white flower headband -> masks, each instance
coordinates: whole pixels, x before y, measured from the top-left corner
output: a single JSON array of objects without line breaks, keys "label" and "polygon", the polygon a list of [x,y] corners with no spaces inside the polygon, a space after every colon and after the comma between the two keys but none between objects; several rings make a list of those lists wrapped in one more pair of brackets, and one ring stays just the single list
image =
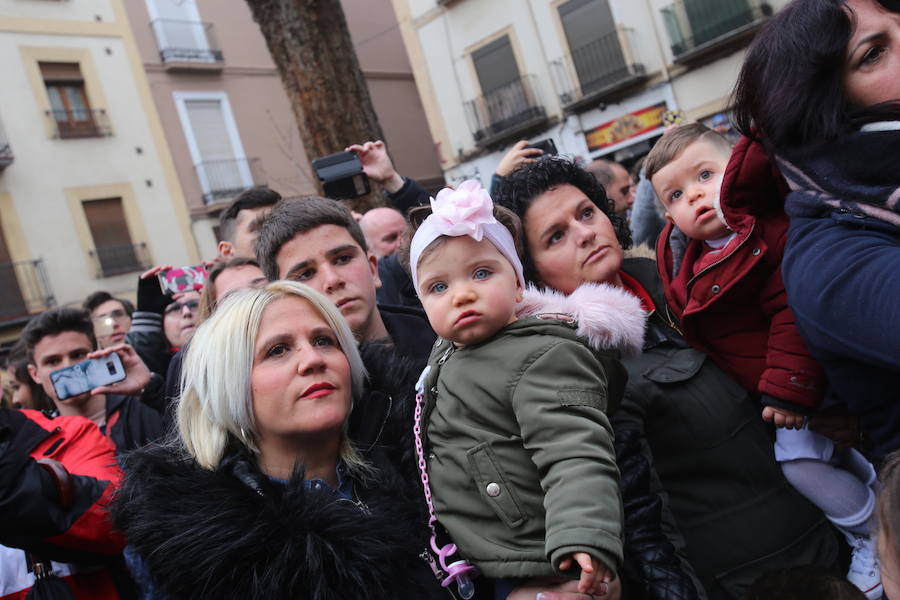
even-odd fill
[{"label": "white flower headband", "polygon": [[508,229],[494,218],[492,201],[488,193],[477,180],[465,180],[457,189],[445,188],[438,193],[436,198],[431,198],[432,213],[418,228],[410,244],[410,265],[413,282],[418,295],[417,265],[420,255],[432,242],[442,236],[458,237],[467,234],[477,242],[486,237],[513,266],[522,289],[526,288],[522,264],[516,252],[514,240]]}]

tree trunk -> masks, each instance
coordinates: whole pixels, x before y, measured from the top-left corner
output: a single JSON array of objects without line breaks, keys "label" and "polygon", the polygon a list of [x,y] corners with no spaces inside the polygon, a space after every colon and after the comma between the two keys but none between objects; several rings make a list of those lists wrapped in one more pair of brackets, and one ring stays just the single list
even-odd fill
[{"label": "tree trunk", "polygon": [[[340,0],[247,0],[254,19],[259,25],[290,101],[309,160],[341,151],[351,144],[384,138],[352,42]],[[315,174],[310,163],[310,173]],[[377,186],[372,182],[373,192]]]}]

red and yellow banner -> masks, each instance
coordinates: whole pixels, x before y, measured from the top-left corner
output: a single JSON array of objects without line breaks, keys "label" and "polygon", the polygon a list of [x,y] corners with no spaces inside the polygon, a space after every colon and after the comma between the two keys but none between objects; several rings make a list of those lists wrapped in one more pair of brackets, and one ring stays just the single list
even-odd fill
[{"label": "red and yellow banner", "polygon": [[585,136],[588,147],[592,152],[624,141],[663,126],[663,114],[668,110],[665,102],[660,103],[625,115],[596,127],[586,132]]}]

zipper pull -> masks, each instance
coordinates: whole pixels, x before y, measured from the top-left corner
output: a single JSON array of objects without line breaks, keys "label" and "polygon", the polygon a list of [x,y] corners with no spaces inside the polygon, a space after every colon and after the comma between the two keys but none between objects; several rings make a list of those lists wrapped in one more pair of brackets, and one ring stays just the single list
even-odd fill
[{"label": "zipper pull", "polygon": [[445,352],[438,361],[437,364],[440,365],[444,364],[449,357],[452,352],[454,348],[451,344]]}]

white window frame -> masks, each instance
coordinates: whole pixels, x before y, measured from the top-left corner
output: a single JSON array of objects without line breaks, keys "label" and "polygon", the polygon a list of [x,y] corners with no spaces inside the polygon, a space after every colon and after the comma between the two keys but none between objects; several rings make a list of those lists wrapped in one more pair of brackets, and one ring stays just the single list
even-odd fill
[{"label": "white window frame", "polygon": [[212,192],[204,169],[198,168],[203,160],[192,128],[186,102],[195,100],[206,101],[220,101],[227,134],[236,155],[234,159],[238,161],[238,169],[242,182],[248,189],[253,187],[253,180],[238,130],[226,92],[202,92],[174,91],[173,96],[176,108],[194,166],[204,195]]}]

